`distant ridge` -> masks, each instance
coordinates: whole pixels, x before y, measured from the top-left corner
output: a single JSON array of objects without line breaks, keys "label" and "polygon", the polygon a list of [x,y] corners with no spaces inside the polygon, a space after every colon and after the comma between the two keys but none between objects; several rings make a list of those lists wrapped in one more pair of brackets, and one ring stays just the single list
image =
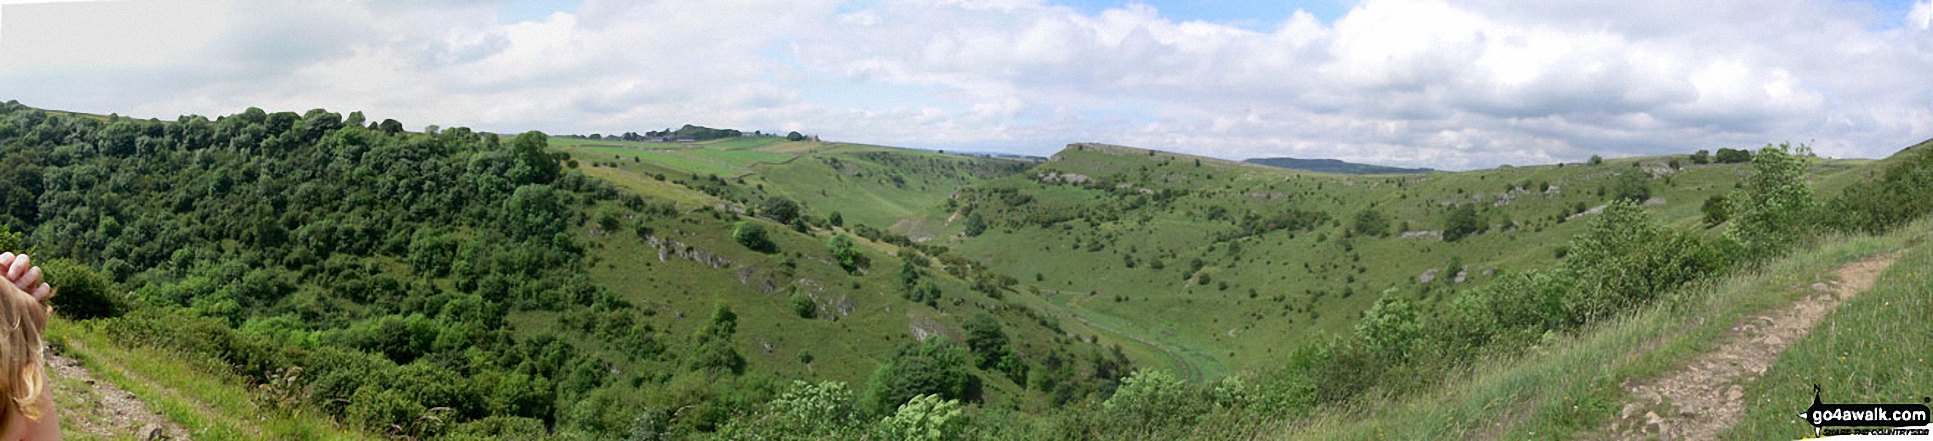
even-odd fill
[{"label": "distant ridge", "polygon": [[1275,158],[1253,158],[1245,160],[1245,162],[1281,168],[1325,173],[1346,174],[1406,174],[1435,172],[1437,170],[1426,168],[1400,168],[1366,164],[1352,163],[1334,159],[1302,159],[1285,157]]}]

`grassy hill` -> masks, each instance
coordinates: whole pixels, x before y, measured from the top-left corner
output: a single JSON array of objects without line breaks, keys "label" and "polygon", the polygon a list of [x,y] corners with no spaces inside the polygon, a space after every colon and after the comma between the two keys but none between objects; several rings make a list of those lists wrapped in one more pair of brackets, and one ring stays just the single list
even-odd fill
[{"label": "grassy hill", "polygon": [[[976,237],[957,239],[957,252],[1034,283],[1043,295],[1077,315],[1168,346],[1211,375],[1269,363],[1288,346],[1326,332],[1345,331],[1385,289],[1417,294],[1426,305],[1442,302],[1461,285],[1483,281],[1490,273],[1541,266],[1555,260],[1566,239],[1582,232],[1591,213],[1612,199],[1620,176],[1631,173],[1650,189],[1648,208],[1667,224],[1703,230],[1701,206],[1707,197],[1732,191],[1740,165],[1700,165],[1672,169],[1666,157],[1618,159],[1598,165],[1564,164],[1409,176],[1371,177],[1308,173],[1117,146],[1076,144],[1024,174],[990,182],[963,194],[959,213],[978,213],[992,226]],[[1474,206],[1487,230],[1452,243],[1440,239],[1447,213],[1459,205]],[[1822,163],[1814,179],[1830,181],[1849,170],[1839,160]],[[1384,219],[1376,231],[1358,232],[1356,220],[1366,211]],[[1467,271],[1460,284],[1450,268],[1455,264]]]},{"label": "grassy hill", "polygon": [[1302,159],[1287,157],[1275,157],[1273,158],[1253,158],[1243,161],[1259,164],[1288,169],[1321,173],[1370,175],[1377,174],[1404,174],[1427,173],[1436,170],[1425,168],[1404,168],[1354,163],[1333,159]]},{"label": "grassy hill", "polygon": [[[906,438],[918,427],[967,438],[1570,437],[1600,433],[1621,408],[1621,379],[1653,377],[1698,354],[1737,319],[1799,297],[1793,289],[1873,252],[1915,248],[1925,223],[1900,228],[1933,204],[1921,147],[1882,161],[1815,160],[1806,168],[1781,149],[1761,150],[1762,163],[1692,164],[1675,155],[1431,174],[1370,176],[1309,172],[1120,146],[1076,143],[1043,162],[759,136],[676,144],[484,134],[457,127],[433,134],[381,132],[324,110],[156,121],[51,113],[8,102],[0,115],[0,244],[63,260],[48,272],[63,289],[55,345],[191,432],[211,437],[574,438]],[[1799,343],[1768,375],[1886,393],[1904,391],[1810,373],[1865,342],[1850,334]],[[1879,294],[1848,302],[1842,327],[1902,333],[1882,306],[1910,300],[1924,284],[1912,273],[1882,275]],[[1813,190],[1825,208],[1774,209],[1767,186]],[[1740,434],[1775,435],[1790,429],[1755,407]],[[1732,222],[1706,223],[1708,200],[1724,195]],[[1756,400],[1791,393],[1783,383],[1751,384]]]}]

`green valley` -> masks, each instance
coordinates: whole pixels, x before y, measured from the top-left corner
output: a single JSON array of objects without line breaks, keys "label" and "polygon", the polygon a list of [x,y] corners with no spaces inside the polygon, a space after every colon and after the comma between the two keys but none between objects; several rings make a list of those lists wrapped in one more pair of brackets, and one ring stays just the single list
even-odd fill
[{"label": "green valley", "polygon": [[[1839,266],[1889,252],[1906,262],[1876,275],[1876,287],[1823,318],[1832,331],[1797,343],[1740,390],[1755,400],[1781,400],[1806,381],[1894,396],[1929,386],[1924,363],[1886,352],[1872,363],[1904,364],[1904,375],[1871,366],[1833,367],[1834,353],[1878,349],[1855,332],[1912,335],[1926,320],[1890,312],[1887,305],[1923,303],[1926,229],[1933,193],[1933,149],[1922,144],[1881,160],[1817,158],[1805,146],[1769,145],[1711,161],[1684,154],[1411,174],[1328,174],[1116,145],[1077,142],[1046,159],[970,155],[703,128],[608,137],[489,134],[459,127],[412,132],[321,109],[158,120],[60,113],[7,102],[0,113],[0,244],[47,260],[49,278],[60,287],[50,345],[196,437],[479,439],[1111,439],[1580,437],[1609,433],[1629,400],[1620,384],[1664,375],[1723,340],[1732,322],[1803,299],[1802,286],[1831,279]],[[1796,430],[1770,405],[1743,413],[1735,437],[1775,437]],[[1855,373],[1905,385],[1878,388],[1843,377]]]}]

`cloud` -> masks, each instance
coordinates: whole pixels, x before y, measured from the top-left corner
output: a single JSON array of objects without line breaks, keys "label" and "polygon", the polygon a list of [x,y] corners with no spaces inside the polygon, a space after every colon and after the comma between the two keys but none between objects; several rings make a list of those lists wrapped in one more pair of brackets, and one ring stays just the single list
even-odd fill
[{"label": "cloud", "polygon": [[689,123],[757,130],[799,130],[835,139],[921,147],[1047,153],[1076,140],[1112,142],[1231,158],[1286,155],[1453,168],[1581,160],[1585,157],[1675,153],[1788,141],[1813,142],[1823,155],[1876,157],[1932,136],[1933,2],[1918,2],[1892,25],[1873,8],[1827,0],[1611,1],[1564,2],[1365,0],[1331,23],[1301,12],[1264,27],[1175,20],[1142,3],[1090,13],[1037,0],[917,1],[762,0],[715,2],[586,0],[579,8],[506,24],[497,14],[504,2],[481,0],[382,2],[363,0],[198,2],[156,1],[8,6],[0,48],[0,96],[46,107],[170,118],[182,113],[225,114],[245,108],[361,110],[418,125],[466,126],[508,132],[535,129],[565,133],[644,131]]}]

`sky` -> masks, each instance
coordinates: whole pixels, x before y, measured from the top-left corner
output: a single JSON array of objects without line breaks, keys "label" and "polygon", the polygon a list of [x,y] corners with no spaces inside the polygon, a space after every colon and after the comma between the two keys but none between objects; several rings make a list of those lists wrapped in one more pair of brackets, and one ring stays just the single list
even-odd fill
[{"label": "sky", "polygon": [[714,2],[614,0],[0,0],[0,98],[43,108],[172,120],[181,114],[226,115],[251,107],[298,112],[319,108],[398,120],[414,130],[431,124],[505,133],[539,130],[554,134],[645,132],[688,124],[771,132],[799,131],[832,140],[922,148],[1048,155],[1073,142],[1102,142],[1234,159],[1285,156],[1455,170],[1633,156],[1806,142],[1823,156],[1880,158],[1933,136],[1933,0],[1582,0],[1561,2],[1489,0],[1165,0],[743,0]]}]

